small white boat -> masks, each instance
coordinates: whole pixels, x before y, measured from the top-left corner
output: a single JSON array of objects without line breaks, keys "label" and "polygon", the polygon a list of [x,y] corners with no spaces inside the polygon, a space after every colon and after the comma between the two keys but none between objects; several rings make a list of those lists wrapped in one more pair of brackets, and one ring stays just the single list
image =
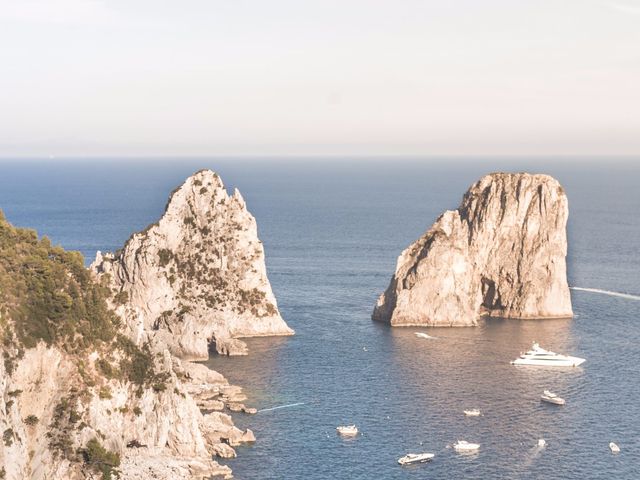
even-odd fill
[{"label": "small white boat", "polygon": [[472,443],[462,440],[458,440],[453,446],[454,449],[458,452],[471,452],[479,450],[480,446],[480,444]]},{"label": "small white boat", "polygon": [[610,442],[609,445],[609,447],[612,453],[620,453],[620,448],[616,443],[612,442]]},{"label": "small white boat", "polygon": [[429,461],[434,458],[435,454],[431,453],[420,453],[418,454],[410,453],[397,460],[400,465],[408,465],[418,463],[424,463]]},{"label": "small white boat", "polygon": [[463,412],[465,415],[466,416],[479,416],[481,415],[481,411],[478,409],[471,409],[469,410],[463,410]]},{"label": "small white boat", "polygon": [[358,429],[355,425],[351,425],[349,426],[338,426],[336,429],[339,434],[343,436],[356,436],[358,433]]},{"label": "small white boat", "polygon": [[523,366],[542,366],[565,367],[575,367],[580,365],[587,360],[582,358],[563,355],[548,351],[540,347],[538,343],[534,342],[532,346],[531,350],[521,354],[517,359],[511,362],[512,365]]},{"label": "small white boat", "polygon": [[420,338],[431,339],[435,339],[438,337],[434,337],[422,332],[416,332],[415,335]]},{"label": "small white boat", "polygon": [[537,446],[540,448],[542,448],[546,446],[546,441],[543,439],[539,439],[537,443]]},{"label": "small white boat", "polygon": [[541,397],[541,401],[557,405],[565,405],[566,401],[562,398],[558,396],[554,393],[547,390],[544,390],[543,394]]}]

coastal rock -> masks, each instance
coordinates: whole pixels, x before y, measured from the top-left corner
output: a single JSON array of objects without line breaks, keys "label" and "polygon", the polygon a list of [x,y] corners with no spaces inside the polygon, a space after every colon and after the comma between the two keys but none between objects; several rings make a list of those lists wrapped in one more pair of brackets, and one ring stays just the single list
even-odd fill
[{"label": "coastal rock", "polygon": [[459,209],[443,213],[424,235],[402,252],[397,262],[396,271],[387,289],[379,298],[372,316],[374,320],[387,322],[394,326],[474,326],[482,315],[513,318],[539,318],[572,317],[572,310],[566,271],[568,200],[558,181],[547,175],[494,173],[483,177],[466,192]]},{"label": "coastal rock", "polygon": [[280,315],[266,272],[263,247],[258,237],[255,219],[248,211],[239,190],[229,197],[219,176],[210,170],[202,170],[193,175],[171,194],[164,213],[158,222],[131,236],[122,249],[114,254],[98,254],[90,267],[97,277],[107,280],[114,294],[114,307],[139,343],[154,336],[176,356],[186,359],[198,360],[207,359],[210,345],[223,354],[246,354],[246,346],[238,337],[281,335],[293,334]]}]

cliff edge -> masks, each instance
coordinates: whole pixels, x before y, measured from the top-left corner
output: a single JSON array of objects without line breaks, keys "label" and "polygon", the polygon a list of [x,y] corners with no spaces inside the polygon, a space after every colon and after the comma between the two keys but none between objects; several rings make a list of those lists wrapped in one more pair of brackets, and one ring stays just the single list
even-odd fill
[{"label": "cliff edge", "polygon": [[466,192],[459,209],[443,213],[424,235],[402,252],[398,259],[395,273],[387,289],[379,298],[372,316],[374,320],[388,322],[393,326],[474,326],[482,315],[513,318],[539,318],[572,317],[572,310],[566,270],[568,201],[564,190],[557,180],[547,175],[520,173],[516,174],[494,173],[483,177]]},{"label": "cliff edge", "polygon": [[280,335],[293,334],[280,315],[266,272],[263,246],[258,238],[256,221],[248,211],[239,190],[229,196],[219,176],[211,170],[201,170],[190,177],[171,194],[164,213],[158,222],[131,236],[122,249],[114,254],[98,254],[90,269],[99,277],[107,280],[113,292],[116,310],[131,330],[131,335],[140,341],[153,336],[181,359],[200,360],[208,358],[209,345],[214,345],[219,354],[246,354],[246,346],[237,337]]}]

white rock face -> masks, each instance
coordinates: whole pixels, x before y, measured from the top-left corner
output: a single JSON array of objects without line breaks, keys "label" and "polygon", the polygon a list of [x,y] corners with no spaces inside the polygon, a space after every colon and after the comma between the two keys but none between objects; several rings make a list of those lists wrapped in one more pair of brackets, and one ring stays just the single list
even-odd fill
[{"label": "white rock face", "polygon": [[245,345],[237,337],[293,334],[280,315],[267,277],[262,244],[258,238],[255,219],[247,210],[244,200],[237,190],[229,197],[219,176],[210,170],[203,170],[188,178],[185,183],[172,193],[162,218],[142,232],[134,234],[117,254],[98,255],[90,268],[100,277],[107,276],[120,304],[117,310],[131,330],[131,335],[139,341],[152,337],[168,347],[173,354],[184,359],[207,359],[209,343],[214,342],[219,354],[246,354]]},{"label": "white rock face", "polygon": [[388,322],[393,326],[474,326],[482,315],[516,318],[540,318],[569,317],[573,316],[566,270],[568,200],[558,180],[546,175],[496,173],[483,177],[467,191],[459,208],[442,214],[424,235],[402,252],[397,263],[396,271],[387,290],[381,295],[373,312],[373,319]]},{"label": "white rock face", "polygon": [[[4,362],[0,362],[0,429],[4,436],[0,444],[0,466],[4,466],[6,480],[85,479],[84,465],[75,458],[75,452],[93,438],[98,438],[104,447],[121,455],[121,478],[137,479],[178,480],[207,479],[214,475],[231,478],[231,469],[214,461],[212,455],[235,457],[233,446],[256,440],[250,429],[243,431],[234,426],[230,416],[221,412],[202,413],[200,409],[205,399],[218,398],[223,409],[241,396],[241,388],[229,385],[223,376],[201,365],[181,361],[171,356],[168,351],[158,352],[156,370],[166,373],[165,389],[157,392],[148,387],[138,394],[138,387],[128,382],[101,378],[95,371],[97,354],[83,359],[71,356],[55,347],[48,347],[42,342],[35,348],[26,349],[11,374],[5,371]],[[71,454],[67,460],[52,446],[61,437],[68,438]],[[82,380],[78,367],[79,363],[99,383],[88,388]],[[59,426],[55,426],[56,410],[64,400],[68,404]],[[33,414],[38,420],[35,425],[28,425],[25,419]],[[70,412],[75,412],[78,420],[69,423]],[[233,392],[236,398],[231,398],[226,392]]]}]

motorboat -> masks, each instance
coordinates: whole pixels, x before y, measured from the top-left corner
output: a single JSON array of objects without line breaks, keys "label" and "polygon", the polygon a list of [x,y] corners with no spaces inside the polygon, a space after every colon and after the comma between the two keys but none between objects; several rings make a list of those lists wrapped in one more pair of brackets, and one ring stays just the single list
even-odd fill
[{"label": "motorboat", "polygon": [[541,366],[566,367],[575,367],[580,365],[586,360],[582,358],[569,356],[549,351],[541,348],[537,342],[534,342],[532,346],[531,350],[521,354],[517,359],[511,362],[512,365]]},{"label": "motorboat", "polygon": [[620,448],[616,443],[612,442],[610,442],[609,445],[609,447],[612,453],[620,453]]},{"label": "motorboat", "polygon": [[416,332],[415,335],[420,338],[431,339],[435,339],[438,337],[435,337],[431,336],[426,333],[420,332]]},{"label": "motorboat", "polygon": [[414,453],[410,453],[397,460],[400,465],[409,465],[419,463],[424,463],[429,461],[434,458],[435,454],[431,453],[420,453],[416,454]]},{"label": "motorboat", "polygon": [[463,410],[464,415],[467,416],[479,416],[481,415],[481,411],[478,409],[472,409],[468,410]]},{"label": "motorboat", "polygon": [[542,395],[541,397],[541,401],[557,405],[565,405],[566,401],[562,398],[560,397],[556,394],[548,390],[544,390]]},{"label": "motorboat", "polygon": [[479,450],[480,446],[480,444],[472,443],[462,440],[458,440],[453,446],[454,449],[458,452],[473,452]]},{"label": "motorboat", "polygon": [[540,448],[542,448],[546,446],[546,441],[543,439],[539,439],[537,443],[537,446]]},{"label": "motorboat", "polygon": [[349,426],[338,426],[336,429],[339,434],[343,436],[356,436],[358,433],[358,429],[355,425],[351,425]]}]

